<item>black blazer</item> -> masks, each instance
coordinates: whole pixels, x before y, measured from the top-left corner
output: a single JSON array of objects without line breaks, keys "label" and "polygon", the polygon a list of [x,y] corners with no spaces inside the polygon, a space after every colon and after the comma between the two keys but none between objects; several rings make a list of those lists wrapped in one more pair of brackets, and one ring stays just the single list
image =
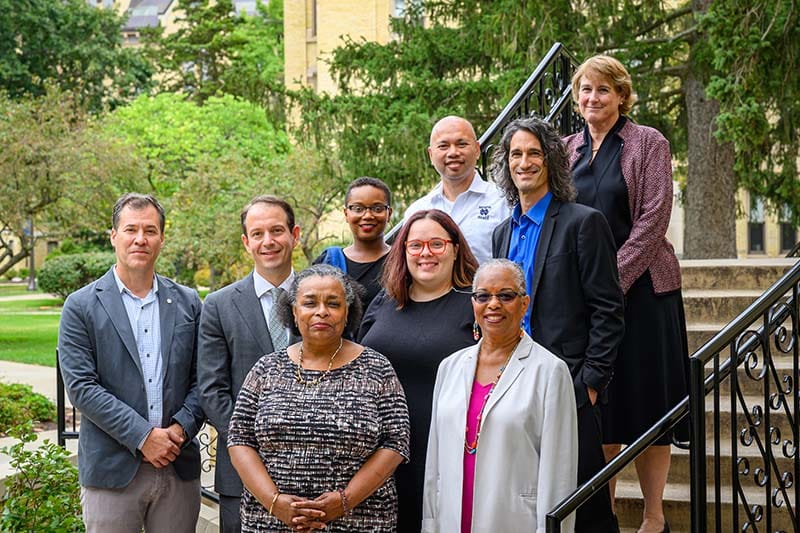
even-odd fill
[{"label": "black blazer", "polygon": [[[575,386],[577,406],[581,408],[588,400],[587,385],[601,393],[611,380],[618,348],[624,333],[624,298],[619,282],[614,242],[610,228],[602,213],[592,208],[574,203],[565,203],[553,198],[545,215],[538,245],[534,268],[533,286],[528,288],[532,306],[531,327],[533,339],[564,360],[569,366]],[[493,257],[507,258],[510,245],[512,219],[508,218],[493,231]]]}]

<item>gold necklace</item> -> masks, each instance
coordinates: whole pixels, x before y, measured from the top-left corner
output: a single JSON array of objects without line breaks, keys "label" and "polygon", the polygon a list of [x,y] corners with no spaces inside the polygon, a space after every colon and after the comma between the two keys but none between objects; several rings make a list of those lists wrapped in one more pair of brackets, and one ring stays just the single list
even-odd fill
[{"label": "gold necklace", "polygon": [[305,387],[312,386],[317,386],[331,370],[334,359],[337,356],[343,345],[343,339],[340,337],[340,344],[330,357],[327,369],[319,375],[320,376],[313,380],[307,380],[302,377],[301,371],[303,359],[303,343],[300,344],[299,353],[299,359],[296,371],[296,378],[298,383],[302,383]]},{"label": "gold necklace", "polygon": [[[520,339],[508,355],[506,360],[500,368],[495,378],[492,382],[488,391],[483,398],[482,405],[476,421],[476,436],[472,443],[468,441],[469,423],[466,424],[465,430],[464,447],[467,454],[474,455],[477,451],[478,444],[482,427],[483,415],[489,399],[503,373],[510,361],[522,337],[522,332],[520,332]],[[477,357],[479,361],[482,352],[483,344],[479,346]],[[477,374],[477,366],[476,364],[475,379]]]}]

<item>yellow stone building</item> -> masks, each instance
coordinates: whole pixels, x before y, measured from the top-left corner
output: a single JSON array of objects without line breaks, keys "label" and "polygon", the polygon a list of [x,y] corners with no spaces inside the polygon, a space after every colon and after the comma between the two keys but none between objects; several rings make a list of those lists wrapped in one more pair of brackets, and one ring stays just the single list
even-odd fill
[{"label": "yellow stone building", "polygon": [[403,12],[405,1],[401,0],[284,0],[285,85],[290,88],[308,86],[319,92],[335,93],[336,87],[326,60],[334,49],[344,43],[344,36],[356,41],[363,40],[385,43],[391,39],[389,24],[390,18]]}]

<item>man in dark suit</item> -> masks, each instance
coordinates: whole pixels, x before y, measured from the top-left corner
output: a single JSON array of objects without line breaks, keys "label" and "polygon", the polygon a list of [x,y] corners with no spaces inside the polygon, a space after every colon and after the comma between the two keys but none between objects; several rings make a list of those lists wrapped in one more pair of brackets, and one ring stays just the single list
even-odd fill
[{"label": "man in dark suit", "polygon": [[83,516],[87,532],[179,532],[194,532],[200,506],[200,464],[198,443],[194,438],[204,420],[196,389],[196,347],[201,304],[197,292],[155,274],[155,262],[164,243],[164,209],[153,196],[130,193],[121,197],[113,208],[111,242],[115,250],[116,264],[103,277],[71,294],[65,302],[60,323],[58,345],[61,370],[70,400],[82,412],[78,457]]},{"label": "man in dark suit", "polygon": [[[605,465],[598,409],[595,404],[612,378],[614,361],[624,332],[623,295],[619,283],[614,242],[608,223],[599,211],[574,203],[575,191],[571,181],[566,150],[556,131],[546,122],[533,118],[513,120],[506,128],[493,157],[493,175],[513,209],[511,217],[495,229],[493,236],[493,255],[519,262],[526,274],[532,304],[522,324],[535,340],[567,362],[573,377],[578,413],[579,452],[578,485],[588,480]],[[577,533],[619,531],[611,511],[609,491],[606,487],[576,511],[576,529]]]},{"label": "man in dark suit", "polygon": [[288,202],[273,196],[258,196],[241,210],[242,242],[254,261],[254,271],[243,279],[207,296],[200,324],[198,363],[198,375],[201,403],[209,419],[218,432],[215,478],[215,488],[220,497],[220,531],[227,533],[240,532],[239,506],[243,485],[231,463],[227,448],[228,427],[236,399],[243,382],[251,368],[262,355],[285,348],[290,343],[296,341],[285,326],[279,323],[274,312],[276,299],[281,290],[287,290],[295,277],[292,268],[292,252],[299,241],[300,229],[295,223],[294,213]]}]

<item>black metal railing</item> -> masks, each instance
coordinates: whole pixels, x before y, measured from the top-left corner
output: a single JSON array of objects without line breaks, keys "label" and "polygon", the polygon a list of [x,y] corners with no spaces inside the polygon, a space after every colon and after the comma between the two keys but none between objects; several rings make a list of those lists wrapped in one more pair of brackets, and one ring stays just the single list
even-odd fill
[{"label": "black metal railing", "polygon": [[[56,353],[56,374],[57,382],[56,386],[57,406],[57,439],[59,446],[66,447],[67,440],[79,439],[80,413],[74,406],[68,405],[57,350]],[[201,463],[201,472],[210,473],[214,467],[216,454],[216,434],[208,424],[204,424],[197,436],[200,445]],[[214,502],[219,502],[219,496],[214,490],[213,481],[209,483],[201,483],[202,497]],[[71,415],[71,420],[68,420],[68,415]]]},{"label": "black metal railing", "polygon": [[[692,426],[690,449],[691,477],[691,531],[697,533],[731,531],[798,531],[797,505],[800,473],[800,456],[798,452],[798,356],[798,284],[800,280],[800,261],[784,276],[690,357],[690,394],[638,439],[628,446],[591,479],[581,486],[547,515],[547,533],[561,532],[561,522],[618,474],[648,447],[689,415]],[[724,385],[729,394],[727,405],[731,408],[727,422],[721,417],[723,402],[721,394]],[[710,436],[713,442],[713,454],[708,458],[706,440]],[[722,436],[725,423],[729,425],[729,441],[723,443]],[[708,505],[707,486],[713,485],[712,506]],[[779,363],[769,341],[774,343],[776,351],[785,356]],[[712,420],[711,435],[707,435],[707,416]],[[730,459],[723,465],[723,444]],[[712,399],[707,415],[706,397],[710,392]],[[713,471],[709,478],[706,465],[710,460]],[[723,479],[726,474],[731,486],[724,488]],[[728,358],[720,363],[720,355],[727,350]],[[705,374],[710,361],[712,369]],[[745,378],[738,376],[741,369]]]},{"label": "black metal railing", "polygon": [[482,178],[489,179],[490,158],[494,148],[494,143],[498,141],[505,126],[516,118],[533,115],[552,123],[560,132],[564,136],[580,131],[584,124],[583,118],[573,109],[571,94],[571,79],[579,64],[575,58],[560,42],[556,42],[517,92],[489,127],[480,137],[481,155],[479,162]]},{"label": "black metal railing", "polygon": [[[798,415],[800,404],[798,393],[798,285],[800,278],[800,261],[733,321],[690,358],[690,409],[692,413],[691,480],[692,531],[798,531],[797,503],[800,499],[800,457],[798,453]],[[707,460],[707,437],[713,448],[712,460]],[[706,486],[713,485],[711,504]],[[723,448],[730,458],[723,462]],[[710,394],[710,412],[706,413]],[[729,410],[723,418],[724,407]]]}]

